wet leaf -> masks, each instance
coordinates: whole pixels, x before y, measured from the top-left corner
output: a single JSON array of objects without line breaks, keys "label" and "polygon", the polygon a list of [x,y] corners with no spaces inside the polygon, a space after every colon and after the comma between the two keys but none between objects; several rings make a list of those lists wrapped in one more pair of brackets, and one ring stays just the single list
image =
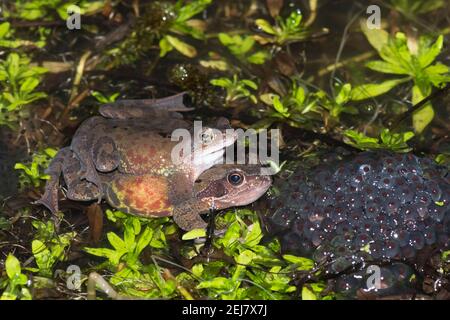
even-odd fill
[{"label": "wet leaf", "polygon": [[[431,103],[427,103],[426,105],[419,110],[413,113],[413,126],[416,132],[420,134],[428,125],[432,121],[434,117],[434,111]],[[416,104],[422,100],[426,97],[421,91],[418,86],[414,86],[412,90],[413,92],[413,104]]]},{"label": "wet leaf", "polygon": [[372,70],[379,72],[391,74],[407,74],[408,70],[404,69],[401,65],[397,64],[394,64],[379,60],[375,61],[371,61],[367,63],[366,64],[367,67]]},{"label": "wet leaf", "polygon": [[197,53],[196,49],[192,46],[180,40],[179,38],[168,35],[164,38],[166,38],[168,42],[172,46],[178,51],[184,55],[191,58],[196,57]]},{"label": "wet leaf", "polygon": [[283,255],[283,259],[287,261],[296,265],[298,271],[299,270],[311,270],[314,266],[314,261],[310,259],[302,257],[298,257],[293,255],[284,254],[286,255]]},{"label": "wet leaf", "polygon": [[195,229],[183,234],[182,239],[183,240],[190,240],[198,238],[205,237],[206,236],[206,232],[205,229]]},{"label": "wet leaf", "polygon": [[303,286],[302,291],[302,300],[317,300],[317,298],[315,294],[308,288],[305,286]]},{"label": "wet leaf", "polygon": [[102,235],[103,227],[103,212],[100,206],[96,203],[95,203],[86,208],[86,213],[88,218],[89,224],[90,235],[92,240],[94,243],[98,243],[100,240]]},{"label": "wet leaf", "polygon": [[11,254],[9,254],[5,262],[5,265],[6,273],[9,279],[13,280],[16,277],[21,274],[21,268],[19,260],[13,255]]},{"label": "wet leaf", "polygon": [[389,91],[396,86],[404,82],[409,81],[409,78],[402,78],[400,79],[387,80],[381,83],[377,84],[366,84],[354,87],[351,93],[351,100],[357,101],[366,99],[378,96],[383,94]]},{"label": "wet leaf", "polygon": [[384,30],[380,29],[369,29],[367,26],[366,20],[365,19],[361,19],[361,21],[360,26],[364,34],[369,42],[372,46],[374,48],[379,52],[381,52],[381,50],[384,46],[388,44],[389,36],[388,32]]},{"label": "wet leaf", "polygon": [[255,22],[258,27],[265,32],[269,34],[274,35],[276,34],[276,31],[268,21],[263,19],[256,19]]},{"label": "wet leaf", "polygon": [[9,31],[10,29],[10,24],[9,22],[5,22],[0,24],[0,38],[4,38]]},{"label": "wet leaf", "polygon": [[434,61],[441,51],[443,46],[443,37],[444,36],[440,35],[434,44],[429,48],[423,49],[424,50],[419,50],[419,53],[418,60],[421,67],[424,68],[428,66]]}]

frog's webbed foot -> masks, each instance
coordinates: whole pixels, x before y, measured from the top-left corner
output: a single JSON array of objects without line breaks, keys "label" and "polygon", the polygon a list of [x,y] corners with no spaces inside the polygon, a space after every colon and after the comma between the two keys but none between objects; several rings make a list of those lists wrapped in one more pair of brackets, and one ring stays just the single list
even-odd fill
[{"label": "frog's webbed foot", "polygon": [[107,104],[102,105],[99,109],[100,114],[107,118],[122,119],[151,118],[157,117],[160,118],[183,118],[179,112],[185,112],[194,110],[194,108],[189,108],[184,105],[185,101],[189,99],[189,96],[184,92],[175,95],[159,99],[146,99],[126,100],[122,100]]},{"label": "frog's webbed foot", "polygon": [[55,214],[59,211],[58,204],[58,189],[60,177],[66,162],[68,158],[72,157],[72,151],[67,147],[61,149],[53,159],[45,172],[51,177],[47,182],[45,187],[45,191],[42,197],[38,200],[33,203],[43,205],[49,209],[53,213],[51,214]]},{"label": "frog's webbed foot", "polygon": [[50,181],[47,182],[43,196],[38,200],[33,203],[33,204],[40,205],[38,204],[43,205],[48,208],[51,212],[52,214],[56,214],[59,210],[58,203],[58,192],[59,178],[59,174],[58,176],[54,175],[56,176],[51,176]]},{"label": "frog's webbed foot", "polygon": [[175,207],[173,215],[173,218],[176,224],[183,230],[188,231],[195,229],[206,229],[207,224],[201,217],[198,212],[193,207],[188,206],[186,207]]}]

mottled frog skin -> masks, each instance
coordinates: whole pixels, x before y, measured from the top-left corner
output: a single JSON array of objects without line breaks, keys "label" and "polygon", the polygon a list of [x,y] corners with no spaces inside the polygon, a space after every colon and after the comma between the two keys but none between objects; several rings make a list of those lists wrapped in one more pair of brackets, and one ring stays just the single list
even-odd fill
[{"label": "mottled frog skin", "polygon": [[[123,101],[110,105],[105,105],[100,108],[101,117],[93,117],[86,120],[75,133],[71,145],[60,150],[46,171],[51,177],[43,196],[37,203],[46,205],[53,213],[58,211],[58,192],[59,178],[62,174],[67,187],[67,198],[74,200],[91,200],[94,193],[99,201],[103,198],[114,199],[110,202],[131,213],[152,216],[168,215],[172,212],[169,203],[174,203],[174,199],[185,201],[191,197],[194,182],[202,172],[222,160],[224,148],[234,143],[236,135],[225,130],[231,127],[226,119],[220,119],[214,127],[218,128],[206,127],[198,133],[199,137],[192,139],[192,153],[180,154],[181,162],[173,163],[171,154],[178,141],[172,141],[169,135],[174,129],[191,127],[189,123],[181,119],[180,111],[190,111],[183,105],[183,94],[156,100]],[[122,190],[139,189],[139,193],[145,201],[145,205],[139,197],[124,197]],[[115,197],[104,197],[105,190]],[[106,188],[105,183],[110,185]]]},{"label": "mottled frog skin", "polygon": [[[207,227],[200,215],[212,209],[218,210],[236,206],[242,206],[253,202],[265,193],[271,184],[270,176],[261,175],[261,167],[257,165],[218,165],[207,170],[200,175],[194,185],[177,185],[183,187],[183,195],[180,197],[179,188],[176,192],[171,186],[171,181],[163,176],[151,174],[128,174],[117,172],[105,174],[99,173],[104,198],[110,205],[124,212],[148,218],[155,217],[172,216],[179,227],[185,230],[189,230]],[[69,148],[65,148],[54,158],[55,163],[64,164],[62,171],[68,189],[67,198],[78,201],[91,201],[99,198],[99,190],[93,183],[78,179],[77,170],[82,170],[80,162]],[[58,161],[58,157],[62,157],[62,161]]]}]

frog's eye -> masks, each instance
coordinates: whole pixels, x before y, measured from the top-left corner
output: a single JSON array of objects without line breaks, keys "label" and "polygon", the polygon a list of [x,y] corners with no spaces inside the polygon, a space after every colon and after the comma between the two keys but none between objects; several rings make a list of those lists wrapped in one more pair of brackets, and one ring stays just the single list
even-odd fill
[{"label": "frog's eye", "polygon": [[207,129],[200,133],[200,138],[202,142],[202,143],[207,144],[212,142],[214,138],[214,134],[213,130],[209,129]]},{"label": "frog's eye", "polygon": [[233,172],[228,175],[228,182],[233,185],[236,186],[241,184],[244,180],[243,175],[241,173],[235,172]]}]

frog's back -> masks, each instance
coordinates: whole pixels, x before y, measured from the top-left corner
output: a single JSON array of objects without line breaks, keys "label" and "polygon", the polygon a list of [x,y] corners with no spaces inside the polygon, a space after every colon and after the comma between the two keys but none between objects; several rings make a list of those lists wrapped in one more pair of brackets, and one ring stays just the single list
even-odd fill
[{"label": "frog's back", "polygon": [[173,207],[169,198],[169,188],[168,179],[162,176],[148,175],[125,175],[117,174],[114,179],[111,179],[111,183],[107,184],[106,193],[106,197],[110,205],[126,213],[148,217],[160,217],[173,215]]}]

